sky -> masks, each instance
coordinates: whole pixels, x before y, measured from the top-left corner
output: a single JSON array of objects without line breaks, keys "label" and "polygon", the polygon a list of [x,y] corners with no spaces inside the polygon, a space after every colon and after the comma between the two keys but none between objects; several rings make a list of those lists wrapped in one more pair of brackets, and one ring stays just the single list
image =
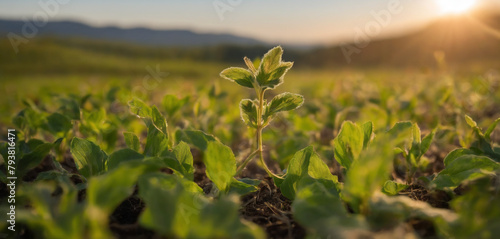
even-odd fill
[{"label": "sky", "polygon": [[[147,1],[117,0],[100,1],[96,0],[0,0],[0,19],[32,19],[41,12],[51,13],[50,21],[73,20],[96,26],[143,27],[158,29],[185,29],[203,33],[227,33],[259,39],[270,43],[293,44],[328,44],[349,41],[361,32],[365,32],[367,26],[372,30],[373,38],[401,34],[407,31],[412,31],[444,15],[436,0],[151,0]],[[500,8],[500,0],[476,0],[478,5],[490,4]],[[57,1],[61,3],[47,10],[40,3]],[[385,16],[380,18],[378,27],[374,25],[377,21],[376,15]],[[397,8],[390,8],[391,4],[397,4]],[[399,9],[391,13],[390,9]]]}]

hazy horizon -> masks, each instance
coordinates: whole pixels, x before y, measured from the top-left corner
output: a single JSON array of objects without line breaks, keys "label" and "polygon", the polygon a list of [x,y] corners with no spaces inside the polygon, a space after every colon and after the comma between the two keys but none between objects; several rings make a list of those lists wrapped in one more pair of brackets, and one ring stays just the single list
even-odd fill
[{"label": "hazy horizon", "polygon": [[[359,31],[363,31],[367,24],[383,21],[377,19],[377,15],[381,16],[384,21],[374,39],[392,35],[399,35],[415,30],[440,17],[445,16],[437,5],[437,0],[424,0],[420,1],[404,0],[379,0],[373,1],[361,0],[349,2],[317,0],[305,2],[296,0],[288,1],[284,4],[280,1],[266,2],[262,0],[248,2],[243,0],[230,2],[221,0],[209,1],[196,0],[186,1],[160,2],[155,0],[146,2],[116,1],[101,3],[97,1],[75,2],[66,0],[67,3],[53,8],[48,21],[74,21],[97,27],[115,26],[122,28],[130,28],[141,27],[159,30],[188,30],[200,33],[223,33],[252,38],[269,43],[313,45],[323,45],[339,43],[345,41],[351,41]],[[5,6],[0,9],[0,18],[4,19],[31,20],[41,11],[47,12],[38,1],[31,1],[1,3]],[[493,0],[477,0],[476,6],[487,6],[500,9],[500,3]],[[391,6],[398,11],[390,12],[391,4],[397,4]]]}]

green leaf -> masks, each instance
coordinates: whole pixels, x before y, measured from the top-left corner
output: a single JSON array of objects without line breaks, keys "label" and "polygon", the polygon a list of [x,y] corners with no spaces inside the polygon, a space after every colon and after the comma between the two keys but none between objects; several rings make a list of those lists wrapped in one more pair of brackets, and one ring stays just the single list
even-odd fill
[{"label": "green leaf", "polygon": [[344,200],[348,202],[352,209],[356,212],[366,212],[368,200],[373,194],[381,189],[386,181],[388,180],[393,167],[394,148],[402,139],[399,134],[393,135],[394,134],[385,133],[377,136],[367,149],[360,154],[358,160],[354,161],[346,174],[345,179],[344,187],[342,192]]},{"label": "green leaf", "polygon": [[101,109],[93,111],[89,114],[84,114],[84,122],[89,124],[93,128],[97,130],[101,128],[102,128],[103,123],[106,121],[106,112],[104,108],[99,108]]},{"label": "green leaf", "polygon": [[[141,215],[139,219],[140,224],[144,226],[155,230],[164,235],[170,235],[175,231],[187,231],[186,226],[175,225],[176,214],[178,210],[176,207],[179,203],[182,193],[181,188],[176,188],[176,181],[169,175],[159,175],[156,177],[149,177],[145,176],[141,177],[139,181],[139,194],[144,200],[147,206]],[[187,235],[187,232],[182,233]]]},{"label": "green leaf", "polygon": [[160,156],[164,151],[168,149],[169,143],[169,141],[167,135],[160,131],[155,125],[151,124],[148,127],[148,131],[147,135],[146,144],[144,148],[144,155],[149,156]]},{"label": "green leaf", "polygon": [[421,143],[421,131],[419,126],[417,125],[419,124],[413,123],[412,127],[412,131],[413,143],[416,144],[420,145]]},{"label": "green leaf", "polygon": [[391,135],[399,135],[403,137],[405,137],[407,132],[411,132],[408,130],[413,129],[413,123],[404,121],[406,122],[398,122],[388,131],[386,132],[389,133]]},{"label": "green leaf", "polygon": [[151,107],[151,118],[153,122],[153,123],[157,129],[168,137],[167,124],[166,120],[160,112],[156,106],[152,106],[154,107]]},{"label": "green leaf", "polygon": [[491,139],[491,135],[495,129],[496,127],[500,122],[500,118],[499,118],[495,120],[494,123],[491,124],[488,128],[485,133],[485,137],[489,142]]},{"label": "green leaf", "polygon": [[186,97],[182,99],[178,99],[175,95],[165,95],[165,96],[162,101],[162,106],[165,111],[166,111],[167,115],[167,117],[171,117],[177,112],[185,105],[186,105],[189,99],[189,97]]},{"label": "green leaf", "polygon": [[282,111],[288,111],[293,110],[298,108],[302,105],[304,101],[304,97],[301,95],[287,92],[278,95],[274,97],[268,105],[265,112],[264,116],[264,120],[268,118],[268,117],[272,117],[275,114]]},{"label": "green leaf", "polygon": [[363,149],[365,149],[368,145],[372,138],[373,134],[373,123],[371,122],[365,122],[361,127],[363,131],[364,138],[363,143]]},{"label": "green leaf", "polygon": [[45,118],[47,119],[47,123],[46,123],[44,128],[54,134],[63,136],[64,135],[72,128],[72,124],[69,118],[64,115],[58,113],[54,113]]},{"label": "green leaf", "polygon": [[488,176],[492,176],[495,175],[495,170],[500,169],[500,164],[489,158],[484,156],[468,155],[463,155],[450,162],[437,176],[432,182],[432,185],[439,189],[450,188],[454,188],[458,186],[465,181],[469,181]]},{"label": "green leaf", "polygon": [[225,79],[235,82],[240,85],[246,87],[250,88],[254,88],[253,84],[255,76],[249,71],[245,69],[237,67],[231,67],[224,70],[219,75]]},{"label": "green leaf", "polygon": [[419,126],[415,124],[410,122],[397,122],[390,130],[385,133],[394,140],[395,140],[401,143],[395,146],[400,148],[400,151],[407,156],[406,153],[415,159],[419,156],[420,152],[420,131]]},{"label": "green leaf", "polygon": [[259,69],[260,70],[267,73],[274,71],[276,68],[280,66],[283,50],[281,46],[277,46],[267,52],[264,56],[261,62]]},{"label": "green leaf", "polygon": [[314,150],[312,146],[309,146],[304,149],[298,151],[290,161],[287,169],[287,173],[284,181],[280,184],[280,188],[284,196],[292,200],[295,196],[297,190],[298,184],[303,178],[309,177],[314,179],[323,184],[328,188],[335,188],[338,181],[336,176],[332,175],[328,167]]},{"label": "green leaf", "polygon": [[210,141],[205,152],[204,162],[206,167],[206,172],[207,176],[217,187],[220,191],[225,193],[229,190],[233,177],[236,173],[236,163],[234,155],[230,148],[217,141]]},{"label": "green leaf", "polygon": [[145,123],[148,127],[148,131],[144,153],[147,156],[159,156],[164,150],[168,149],[169,145],[167,124],[166,120],[160,112],[156,106],[150,107],[145,104],[145,103],[138,99],[133,99],[129,104],[131,112],[141,118],[144,118]]},{"label": "green leaf", "polygon": [[42,126],[46,116],[38,111],[39,110],[35,110],[32,108],[26,108],[20,112],[15,116],[13,120],[13,124],[17,126],[18,128],[23,129],[35,130]]},{"label": "green leaf", "polygon": [[258,186],[260,182],[259,180],[254,181],[244,180],[237,180],[233,178],[230,187],[228,194],[235,193],[242,196],[256,191],[258,190]]},{"label": "green leaf", "polygon": [[420,150],[420,154],[421,156],[425,154],[428,150],[429,149],[433,139],[436,133],[436,129],[434,129],[427,135],[423,138],[421,143]]},{"label": "green leaf", "polygon": [[259,86],[263,89],[273,89],[282,83],[283,83],[283,78],[287,71],[293,66],[293,62],[282,62],[281,58],[283,53],[283,49],[279,46],[272,49],[267,53],[265,54],[257,71],[256,79]]},{"label": "green leaf", "polygon": [[23,175],[29,170],[39,165],[43,160],[50,152],[53,146],[53,144],[49,143],[45,143],[39,145],[32,151],[22,156],[17,163],[17,165],[16,169],[19,173],[18,177]]},{"label": "green leaf", "polygon": [[[78,191],[74,190],[68,190],[68,188],[55,186],[57,185],[53,183],[43,182],[37,182],[27,185],[23,185],[22,189],[18,192],[28,199],[30,207],[29,212],[20,210],[16,212],[16,220],[21,223],[29,225],[29,228],[35,230],[40,237],[45,238],[69,238],[80,239],[85,238],[85,227],[81,226],[85,224],[85,220],[84,204],[77,202]],[[57,196],[53,194],[57,191]]]},{"label": "green leaf", "polygon": [[123,132],[124,137],[127,147],[135,151],[139,152],[140,150],[140,143],[139,139],[134,133],[130,132]]},{"label": "green leaf", "polygon": [[61,107],[59,109],[60,112],[72,120],[80,120],[81,113],[80,110],[80,106],[78,102],[74,99],[70,98],[60,98]]},{"label": "green leaf", "polygon": [[171,163],[169,159],[165,159],[167,164],[174,167],[173,169],[177,171],[184,177],[190,180],[193,180],[194,176],[193,156],[192,156],[189,145],[182,141],[176,146],[175,146],[172,152],[168,152],[163,155],[170,158],[170,159],[174,159],[177,163]]},{"label": "green leaf", "polygon": [[445,166],[448,166],[451,162],[460,157],[466,155],[474,154],[475,153],[471,150],[463,148],[459,149],[456,149],[452,151],[445,157],[443,161]]},{"label": "green leaf", "polygon": [[142,101],[138,99],[133,99],[133,100],[129,102],[130,110],[131,112],[141,118],[145,119],[145,121],[149,128],[150,124],[152,124],[161,132],[167,136],[168,138],[167,124],[166,120],[160,112],[156,106],[150,107],[147,105]]},{"label": "green leaf", "polygon": [[201,194],[202,190],[195,183],[187,181],[177,177],[160,173],[151,173],[140,176],[139,183],[139,194],[144,200],[147,206],[139,219],[140,224],[148,228],[154,229],[163,235],[175,235],[184,239],[189,232],[197,222],[201,208],[209,201]]},{"label": "green leaf", "polygon": [[147,228],[152,229],[167,237],[180,238],[263,238],[265,237],[262,231],[252,223],[241,221],[239,214],[239,210],[240,206],[237,197],[223,197],[217,200],[209,201],[202,193],[202,191],[195,183],[170,175],[156,173],[152,174],[146,174],[139,179],[139,194],[144,200],[147,206],[139,219],[140,224]]},{"label": "green leaf", "polygon": [[136,115],[141,118],[151,118],[152,111],[151,108],[138,98],[135,98],[129,102],[130,109],[131,113],[135,114]]},{"label": "green leaf", "polygon": [[393,181],[389,180],[385,182],[381,191],[387,195],[392,196],[396,195],[401,191],[409,187],[408,186],[408,185],[400,183]]},{"label": "green leaf", "polygon": [[467,115],[465,115],[465,119],[467,123],[470,127],[474,128],[478,127],[477,123],[469,116]]},{"label": "green leaf", "polygon": [[114,102],[116,100],[117,96],[116,96],[119,91],[120,91],[120,87],[115,86],[115,87],[110,88],[108,92],[106,94],[106,100],[109,102]]},{"label": "green leaf", "polygon": [[365,139],[363,129],[356,124],[350,121],[345,121],[342,126],[338,135],[334,140],[334,154],[335,158],[340,164],[340,165],[349,170],[352,163],[357,160],[360,154],[363,149]]},{"label": "green leaf", "polygon": [[497,215],[500,215],[500,194],[491,191],[491,182],[476,184],[468,189],[465,194],[455,198],[450,203],[451,208],[458,213],[459,218],[452,224],[450,224],[449,233],[448,238],[476,238],[479,236],[486,238],[493,238],[500,233],[500,217]]},{"label": "green leaf", "polygon": [[[421,141],[422,143],[421,136],[421,131],[418,125],[419,124],[413,123],[412,128],[412,136],[411,147],[409,150],[409,158],[411,158],[412,165],[411,167],[416,167],[417,163],[421,156]],[[408,166],[409,168],[411,166],[409,164]]]},{"label": "green leaf", "polygon": [[159,169],[157,166],[150,164],[146,164],[142,162],[137,162],[132,161],[122,164],[117,168],[103,175],[91,178],[88,183],[87,192],[88,205],[86,209],[90,224],[91,238],[111,238],[108,226],[108,220],[109,216],[122,201],[134,192],[134,187],[140,175],[142,175],[147,172],[155,171]]},{"label": "green leaf", "polygon": [[81,175],[88,179],[88,178],[102,174],[106,171],[106,166],[107,156],[105,152],[101,150],[99,146],[88,140],[75,137],[72,140],[70,146],[70,150],[72,154],[75,161],[76,166]]},{"label": "green leaf", "polygon": [[176,143],[183,141],[189,144],[193,145],[203,151],[205,151],[207,148],[208,143],[212,141],[217,141],[217,139],[212,135],[207,134],[202,131],[198,130],[177,130],[176,133]]},{"label": "green leaf", "polygon": [[351,217],[347,212],[343,204],[335,187],[326,187],[321,181],[313,179],[309,177],[304,177],[299,183],[297,193],[292,205],[292,210],[294,213],[294,219],[298,221],[301,225],[307,229],[310,235],[316,235],[320,238],[326,238],[330,237],[337,238],[344,238],[351,234],[342,234],[352,229],[359,231],[366,227],[362,221],[355,217]]},{"label": "green leaf", "polygon": [[456,214],[450,210],[435,208],[427,203],[421,201],[417,201],[405,196],[387,196],[383,194],[376,194],[370,199],[369,203],[370,213],[367,217],[370,222],[373,229],[378,230],[400,224],[408,221],[412,219],[426,220],[432,222],[437,229],[440,229],[440,223],[444,223],[448,225],[452,224],[457,218]]},{"label": "green leaf", "polygon": [[121,163],[133,160],[142,160],[145,156],[131,149],[127,148],[126,148],[114,152],[110,155],[107,164],[108,170],[112,170],[118,167]]},{"label": "green leaf", "polygon": [[240,219],[240,214],[239,212],[240,206],[237,195],[229,195],[206,205],[202,208],[197,226],[190,230],[189,238],[242,238],[255,239],[266,238],[266,235],[261,228],[254,224]]},{"label": "green leaf", "polygon": [[245,99],[240,102],[240,114],[242,119],[244,123],[250,126],[256,127],[258,125],[257,118],[257,105],[254,101],[247,99]]}]

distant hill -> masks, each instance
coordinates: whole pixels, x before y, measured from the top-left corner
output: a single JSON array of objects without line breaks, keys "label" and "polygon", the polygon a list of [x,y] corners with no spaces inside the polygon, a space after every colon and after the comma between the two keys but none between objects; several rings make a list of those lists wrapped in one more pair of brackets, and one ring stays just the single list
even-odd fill
[{"label": "distant hill", "polygon": [[[462,16],[452,16],[437,20],[419,31],[406,35],[389,39],[374,40],[365,47],[358,47],[354,43],[342,46],[334,46],[315,50],[305,55],[303,60],[312,66],[342,66],[346,65],[363,66],[371,66],[382,65],[399,66],[412,65],[417,66],[436,65],[435,56],[444,57],[447,63],[463,63],[500,61],[500,14],[482,11]],[[350,54],[350,64],[345,56],[344,52],[349,52],[350,47],[357,47],[356,53]]]},{"label": "distant hill", "polygon": [[[184,46],[188,47],[195,46],[210,46],[224,44],[247,45],[253,45],[262,44],[264,43],[255,39],[227,34],[213,34],[197,33],[186,30],[155,30],[144,28],[129,28],[107,27],[94,27],[81,23],[69,21],[60,21],[58,22],[49,22],[45,26],[38,28],[37,36],[68,37],[77,37],[97,40],[114,41],[119,41],[129,43],[151,46]],[[25,22],[14,20],[0,20],[0,36],[5,37],[8,32],[12,32],[22,36],[21,30]]]},{"label": "distant hill", "polygon": [[[134,63],[140,61],[154,63],[164,61],[226,63],[242,64],[243,55],[253,58],[262,56],[271,45],[257,40],[229,35],[207,34],[199,34],[188,31],[160,31],[141,28],[125,29],[111,27],[97,28],[74,22],[53,22],[40,29],[40,36],[19,47],[20,51],[16,54],[7,38],[0,37],[0,74],[23,74],[26,70],[26,65],[31,65],[30,72],[51,73],[56,74],[62,71],[69,74],[76,68],[79,72],[100,73],[140,73],[144,71],[143,67],[134,68]],[[375,67],[379,66],[396,67],[423,67],[436,66],[436,57],[444,57],[447,64],[470,67],[475,65],[497,68],[500,64],[500,13],[478,12],[467,16],[457,16],[440,19],[417,31],[406,35],[388,39],[375,40],[351,55],[351,62],[347,61],[341,46],[320,47],[309,49],[288,46],[284,46],[286,52],[283,58],[288,61],[294,61],[297,68],[305,67],[310,68]],[[0,20],[0,36],[5,32],[20,32],[23,22]]]}]

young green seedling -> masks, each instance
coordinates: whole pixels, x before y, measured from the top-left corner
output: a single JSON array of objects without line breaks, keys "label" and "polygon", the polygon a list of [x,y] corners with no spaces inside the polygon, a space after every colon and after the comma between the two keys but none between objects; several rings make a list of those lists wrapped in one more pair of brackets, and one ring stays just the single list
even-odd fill
[{"label": "young green seedling", "polygon": [[280,178],[280,177],[271,172],[265,163],[263,157],[262,134],[263,129],[270,123],[275,115],[280,112],[293,110],[301,106],[304,100],[302,95],[290,93],[283,93],[276,96],[268,103],[265,98],[265,91],[274,89],[279,85],[283,83],[283,79],[288,70],[293,66],[293,62],[282,62],[283,49],[279,46],[272,49],[265,54],[257,68],[249,58],[245,57],[244,60],[248,68],[231,67],[224,70],[220,73],[221,77],[237,83],[242,86],[249,88],[254,89],[258,98],[253,100],[245,99],[240,102],[240,108],[242,120],[249,126],[256,130],[256,149],[238,166],[237,173],[238,175],[252,159],[258,154],[263,167],[270,176]]},{"label": "young green seedling", "polygon": [[410,129],[411,131],[411,139],[408,146],[396,148],[396,152],[401,153],[406,161],[407,172],[406,177],[406,182],[409,186],[412,182],[415,174],[420,168],[425,168],[429,162],[427,158],[426,159],[424,155],[428,150],[436,133],[436,129],[433,130],[428,134],[425,137],[421,138],[421,131],[419,127],[416,123],[406,122],[398,122],[392,129],[388,131],[394,133],[399,130]]}]

